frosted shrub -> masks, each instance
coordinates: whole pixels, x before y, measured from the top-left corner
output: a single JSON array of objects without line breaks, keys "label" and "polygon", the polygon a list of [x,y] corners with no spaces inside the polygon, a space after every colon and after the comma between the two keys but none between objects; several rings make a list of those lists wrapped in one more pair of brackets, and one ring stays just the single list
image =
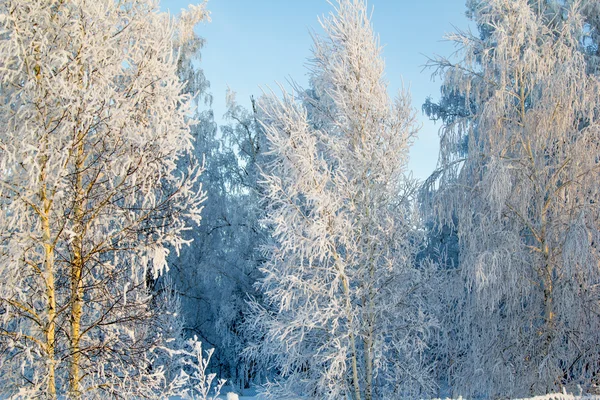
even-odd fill
[{"label": "frosted shrub", "polygon": [[202,343],[195,337],[186,340],[183,349],[172,352],[178,356],[182,369],[177,381],[178,386],[182,388],[178,394],[184,399],[205,400],[216,400],[219,395],[222,388],[226,381],[225,379],[219,379],[215,382],[216,373],[207,373],[208,366],[215,349],[210,349],[203,352]]}]

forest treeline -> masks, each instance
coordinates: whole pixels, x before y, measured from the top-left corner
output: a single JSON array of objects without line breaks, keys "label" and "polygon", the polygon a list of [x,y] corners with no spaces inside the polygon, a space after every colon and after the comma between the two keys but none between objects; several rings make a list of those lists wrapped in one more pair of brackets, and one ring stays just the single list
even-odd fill
[{"label": "forest treeline", "polygon": [[0,0],[0,397],[13,399],[197,398],[214,400],[221,390],[239,391],[254,385],[275,399],[291,395],[317,399],[407,399],[466,396],[477,400],[528,397],[550,393],[600,394],[600,3],[596,0],[469,0],[465,10],[476,32],[458,30],[447,37],[458,46],[454,57],[431,57],[426,66],[443,81],[438,99],[425,99],[422,112],[441,124],[439,161],[435,170],[423,183],[413,179],[407,167],[409,150],[420,129],[408,89],[389,97],[381,46],[370,24],[370,10],[365,0],[336,0],[330,14],[318,20],[324,32],[314,37],[307,89],[291,83],[240,104],[229,90],[224,124],[217,126],[211,107],[210,83],[198,63],[204,42],[193,26],[211,18],[205,2],[174,17],[160,11],[155,0]]}]

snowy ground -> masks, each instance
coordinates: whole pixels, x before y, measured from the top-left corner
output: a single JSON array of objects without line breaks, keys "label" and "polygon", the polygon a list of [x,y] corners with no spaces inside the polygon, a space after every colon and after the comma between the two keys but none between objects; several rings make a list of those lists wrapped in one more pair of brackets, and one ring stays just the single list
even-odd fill
[{"label": "snowy ground", "polygon": [[[221,400],[264,400],[264,397],[261,396],[256,393],[256,391],[245,391],[242,395],[238,395],[238,397],[228,398],[227,395],[228,391],[226,389],[218,399]],[[301,400],[301,398],[293,398],[287,397],[289,398],[281,399],[277,399],[280,400]]]},{"label": "snowy ground", "polygon": [[[569,394],[550,394],[543,396],[537,396],[532,398],[526,399],[514,399],[517,400],[600,400],[600,396],[577,396]],[[262,398],[258,396],[255,390],[251,390],[245,391],[241,395],[236,398],[227,398],[227,390],[225,390],[223,395],[218,398],[221,400],[261,400]],[[294,399],[289,398],[285,399],[280,400],[300,400],[300,398]],[[468,400],[461,397],[455,400]],[[454,400],[448,398],[446,400]],[[440,399],[434,399],[437,400],[442,400]]]},{"label": "snowy ground", "polygon": [[[240,394],[238,394],[238,397],[228,398],[227,395],[229,391],[228,387],[224,387],[221,396],[217,399],[222,400],[264,400],[264,397],[260,396],[255,389],[246,389]],[[302,397],[287,397],[279,399],[277,400],[302,400]]]},{"label": "snowy ground", "polygon": [[[524,399],[514,399],[517,400],[600,400],[600,396],[577,396],[569,394],[550,394],[543,396],[536,396],[532,398]],[[219,396],[219,400],[263,400],[263,398],[257,395],[256,391],[250,390],[245,392],[237,397],[229,398],[227,396],[227,390],[224,395]],[[452,399],[448,398],[442,400],[467,400],[460,397],[457,399]],[[281,399],[282,400],[302,400],[299,398],[295,399],[291,398]],[[443,399],[434,399],[437,400],[441,400]]]},{"label": "snowy ground", "polygon": [[[221,394],[216,398],[219,400],[265,400],[265,398],[259,395],[255,389],[244,389],[242,393],[236,392],[238,397],[228,397],[229,392],[231,392],[231,389],[226,386],[221,390]],[[300,397],[287,397],[276,399],[279,400],[304,400]],[[170,397],[169,400],[181,400],[181,397]],[[214,395],[211,391],[210,396]]]},{"label": "snowy ground", "polygon": [[259,396],[257,396],[257,392],[253,389],[249,389],[245,390],[240,394],[238,393],[239,397],[228,398],[226,394],[230,391],[226,388],[221,392],[225,393],[219,397],[221,398],[219,399],[228,400],[261,400]]}]

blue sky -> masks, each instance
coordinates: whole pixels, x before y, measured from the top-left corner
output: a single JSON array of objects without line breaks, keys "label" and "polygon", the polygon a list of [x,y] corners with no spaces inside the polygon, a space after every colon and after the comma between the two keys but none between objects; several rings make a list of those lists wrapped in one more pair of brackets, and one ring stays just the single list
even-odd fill
[{"label": "blue sky", "polygon": [[[211,91],[214,97],[213,109],[218,124],[225,111],[225,91],[228,86],[237,93],[238,103],[249,107],[249,95],[260,96],[261,88],[276,87],[276,82],[284,83],[291,78],[305,88],[307,80],[306,61],[309,56],[312,43],[310,31],[320,32],[317,17],[328,13],[333,9],[325,0],[209,0],[208,7],[213,22],[200,25],[196,30],[207,42],[202,54],[201,67],[211,83]],[[395,95],[401,85],[410,86],[414,106],[423,125],[418,138],[411,150],[410,168],[416,177],[424,179],[434,170],[437,161],[439,124],[435,125],[422,115],[421,106],[427,96],[438,97],[440,80],[432,81],[430,70],[421,71],[427,56],[452,54],[456,49],[448,42],[443,40],[444,35],[454,30],[453,26],[466,29],[468,22],[464,15],[466,0],[371,0],[367,3],[373,10],[372,24],[383,46],[383,55],[386,61],[386,78],[390,84],[390,94]],[[191,0],[161,0],[161,8],[175,14],[188,5]]]}]

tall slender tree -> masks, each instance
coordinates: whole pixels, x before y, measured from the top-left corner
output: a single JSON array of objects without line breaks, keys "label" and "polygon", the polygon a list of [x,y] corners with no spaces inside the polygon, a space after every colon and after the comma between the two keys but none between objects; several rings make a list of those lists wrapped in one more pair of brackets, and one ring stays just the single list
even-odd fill
[{"label": "tall slender tree", "polygon": [[427,372],[419,362],[429,321],[421,310],[422,272],[413,265],[417,240],[410,205],[415,186],[404,174],[409,146],[417,130],[409,96],[403,91],[393,103],[388,97],[380,48],[370,25],[365,2],[356,0],[337,1],[335,12],[321,22],[326,36],[315,38],[311,74],[312,90],[298,92],[303,104],[285,92],[281,99],[271,95],[261,99],[262,121],[268,140],[270,161],[263,176],[267,214],[266,222],[273,228],[273,245],[267,248],[269,259],[263,268],[264,276],[260,283],[267,306],[256,305],[256,323],[266,332],[262,350],[274,357],[276,367],[286,379],[271,387],[272,393],[279,389],[295,391],[311,397],[338,399],[346,396],[356,399],[388,398],[417,393],[429,387]]}]

